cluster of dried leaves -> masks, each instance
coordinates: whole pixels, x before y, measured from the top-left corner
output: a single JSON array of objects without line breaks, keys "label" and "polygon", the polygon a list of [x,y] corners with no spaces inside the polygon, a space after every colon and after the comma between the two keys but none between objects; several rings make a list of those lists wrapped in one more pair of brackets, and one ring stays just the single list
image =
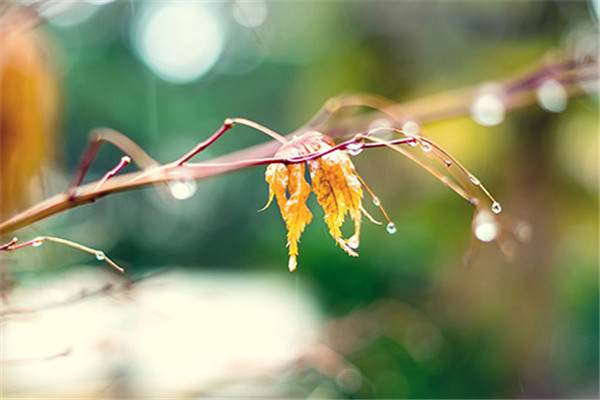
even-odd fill
[{"label": "cluster of dried leaves", "polygon": [[[269,198],[267,208],[275,196],[288,231],[287,238],[289,250],[288,268],[292,272],[297,266],[298,243],[305,228],[312,220],[312,214],[306,203],[312,189],[324,211],[324,219],[331,235],[338,245],[351,256],[357,256],[355,249],[358,248],[362,213],[367,213],[362,206],[363,191],[360,180],[348,155],[342,151],[334,151],[306,162],[293,164],[273,163],[267,167],[265,177],[269,185]],[[275,156],[290,159],[331,150],[334,144],[330,138],[318,132],[313,131],[294,138],[281,146]],[[348,213],[354,222],[355,232],[349,239],[343,239],[341,231],[341,227]],[[308,166],[312,188],[305,176],[305,164]]]}]

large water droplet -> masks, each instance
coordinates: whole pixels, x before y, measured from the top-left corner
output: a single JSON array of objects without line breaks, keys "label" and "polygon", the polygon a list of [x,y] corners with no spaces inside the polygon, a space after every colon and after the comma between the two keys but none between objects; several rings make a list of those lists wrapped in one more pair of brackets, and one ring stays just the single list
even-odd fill
[{"label": "large water droplet", "polygon": [[505,119],[505,106],[500,95],[500,91],[496,88],[496,84],[482,89],[482,93],[477,97],[471,105],[470,112],[471,110],[471,115],[475,122],[485,126],[492,126],[500,124]]},{"label": "large water droplet", "polygon": [[44,240],[40,238],[37,238],[33,240],[32,245],[33,247],[37,247],[41,246],[44,242]]},{"label": "large water droplet", "polygon": [[387,232],[390,234],[395,234],[397,231],[396,225],[393,222],[389,222],[386,227]]},{"label": "large water droplet", "polygon": [[562,84],[555,80],[551,79],[546,81],[538,87],[536,94],[539,105],[546,111],[557,113],[566,110],[568,96],[566,91]]},{"label": "large water droplet", "polygon": [[377,207],[379,207],[381,203],[380,202],[379,198],[377,197],[373,197],[373,201],[372,199],[373,204]]},{"label": "large water droplet", "polygon": [[408,145],[411,147],[416,147],[419,143],[419,141],[415,139],[414,140],[408,141]]},{"label": "large water droplet", "polygon": [[495,214],[499,214],[502,210],[502,209],[501,205],[497,202],[494,202],[491,207],[491,209]]},{"label": "large water droplet", "polygon": [[485,210],[480,210],[476,215],[473,222],[473,230],[475,235],[478,240],[485,242],[490,242],[494,241],[497,237],[500,230],[498,225],[493,215],[489,211]]},{"label": "large water droplet", "polygon": [[96,251],[95,254],[95,256],[98,261],[102,261],[105,260],[106,256],[105,255],[102,251]]},{"label": "large water droplet", "polygon": [[347,152],[352,156],[356,156],[360,154],[363,151],[364,145],[362,142],[352,142],[354,143],[349,143],[346,147]]}]

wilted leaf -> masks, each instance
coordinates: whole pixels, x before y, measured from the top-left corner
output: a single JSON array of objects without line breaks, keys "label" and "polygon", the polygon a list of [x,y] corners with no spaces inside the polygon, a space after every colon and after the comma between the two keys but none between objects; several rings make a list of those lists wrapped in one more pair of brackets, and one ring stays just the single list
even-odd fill
[{"label": "wilted leaf", "polygon": [[[328,226],[331,235],[342,248],[353,257],[358,255],[353,249],[357,248],[361,222],[361,209],[363,193],[361,185],[352,162],[347,154],[341,151],[335,151],[317,159],[308,162],[312,181],[312,187],[319,203],[325,212],[324,219]],[[354,222],[355,228],[355,234],[347,241],[343,239],[340,229],[348,212]],[[323,141],[319,145],[317,151],[326,151],[332,147]]]},{"label": "wilted leaf", "polygon": [[[313,190],[325,214],[324,219],[334,240],[349,254],[353,256],[359,255],[353,250],[358,247],[360,230],[363,191],[352,161],[344,151],[335,151],[321,157],[307,161],[310,172]],[[289,270],[295,270],[297,263],[298,248],[297,244],[306,226],[313,217],[305,203],[312,189],[304,178],[305,170],[304,163],[288,164],[275,163],[268,166],[266,172],[266,180],[269,184],[270,193],[268,206],[275,195],[288,231],[289,261]],[[333,143],[329,138],[317,132],[309,132],[284,144],[276,154],[276,157],[291,159],[331,150]],[[341,228],[348,213],[354,222],[355,233],[348,241],[342,238]]]},{"label": "wilted leaf", "polygon": [[[288,267],[291,272],[297,267],[298,243],[300,237],[306,226],[312,220],[312,214],[306,205],[306,201],[309,195],[311,190],[310,186],[304,177],[305,172],[305,168],[304,164],[292,164],[286,165],[279,163],[268,165],[265,177],[270,189],[269,204],[272,200],[273,196],[277,197],[277,202],[288,231],[287,238],[287,244],[289,248],[289,258]],[[287,154],[293,154],[293,151]]]}]

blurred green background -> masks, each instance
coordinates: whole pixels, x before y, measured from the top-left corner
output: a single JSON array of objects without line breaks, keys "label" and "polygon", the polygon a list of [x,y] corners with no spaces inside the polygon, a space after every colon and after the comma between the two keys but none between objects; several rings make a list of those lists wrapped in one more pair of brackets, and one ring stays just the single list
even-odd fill
[{"label": "blurred green background", "polygon": [[[533,241],[518,246],[515,256],[508,261],[494,244],[474,243],[472,259],[465,265],[462,258],[470,246],[472,209],[461,198],[407,160],[384,150],[367,151],[354,158],[357,170],[381,200],[399,230],[392,236],[384,228],[365,222],[358,259],[347,257],[329,236],[314,196],[308,201],[315,218],[301,238],[298,270],[291,275],[286,269],[285,226],[276,207],[257,213],[267,200],[268,190],[261,167],[199,182],[196,195],[185,201],[164,201],[151,189],[117,194],[36,224],[35,231],[73,239],[103,250],[135,276],[166,267],[180,267],[190,272],[273,274],[309,291],[323,321],[353,316],[361,309],[375,316],[358,320],[373,333],[345,355],[362,375],[359,385],[344,386],[326,375],[308,379],[305,371],[291,377],[281,395],[351,398],[598,398],[599,349],[598,234],[598,100],[594,95],[570,99],[566,111],[551,115],[535,105],[510,114],[498,127],[481,127],[467,117],[425,127],[424,133],[443,146],[480,178],[503,205],[504,212],[532,223]],[[523,70],[557,48],[570,52],[583,31],[598,32],[598,10],[588,1],[408,2],[188,2],[186,6],[201,9],[205,19],[196,34],[210,42],[203,57],[212,59],[204,72],[181,83],[168,76],[169,66],[156,66],[144,54],[144,41],[155,11],[184,3],[118,1],[103,5],[83,4],[53,16],[43,28],[50,33],[61,68],[64,118],[59,152],[64,170],[73,171],[92,128],[105,125],[125,133],[161,163],[171,161],[216,130],[227,117],[246,117],[281,133],[291,132],[309,119],[330,96],[357,91],[379,94],[400,102],[468,85],[504,78]],[[85,257],[68,250],[49,250],[34,261],[44,268],[15,273],[19,280],[33,279],[46,270],[52,276]],[[249,129],[235,128],[197,159],[205,159],[267,140]],[[99,178],[117,163],[122,154],[106,145],[90,169],[89,180]],[[169,49],[169,35],[184,32],[174,23],[153,37]],[[353,329],[332,333],[327,342],[334,349]],[[407,315],[428,322],[410,326]],[[57,172],[56,192],[67,175]]]}]

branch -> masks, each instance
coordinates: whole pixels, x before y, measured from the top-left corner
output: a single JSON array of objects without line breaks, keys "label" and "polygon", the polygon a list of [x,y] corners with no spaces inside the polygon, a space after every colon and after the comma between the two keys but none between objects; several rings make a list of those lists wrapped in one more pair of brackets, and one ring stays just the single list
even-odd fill
[{"label": "branch", "polygon": [[[341,96],[328,101],[313,119],[283,139],[277,134],[251,121],[239,119],[226,121],[225,126],[233,121],[241,121],[268,134],[277,140],[254,146],[213,159],[208,162],[186,163],[192,156],[206,147],[201,145],[174,162],[148,167],[141,171],[111,177],[100,182],[93,182],[56,195],[37,204],[0,223],[0,235],[7,234],[46,218],[84,204],[91,203],[110,194],[156,184],[164,184],[178,179],[199,180],[232,172],[244,168],[278,162],[289,164],[303,162],[314,155],[298,160],[284,160],[273,157],[283,141],[315,129],[334,139],[339,139],[367,131],[369,124],[384,115],[397,130],[410,124],[418,130],[426,124],[469,115],[484,125],[493,125],[501,122],[506,112],[534,104],[543,84],[547,82],[555,82],[563,91],[565,98],[583,94],[583,83],[597,83],[598,75],[597,58],[585,57],[579,60],[561,60],[534,68],[530,71],[501,82],[471,87],[400,104],[395,104],[370,95]],[[343,107],[370,107],[376,111],[350,117],[331,124],[334,114]],[[210,138],[225,132],[222,128]]]}]

